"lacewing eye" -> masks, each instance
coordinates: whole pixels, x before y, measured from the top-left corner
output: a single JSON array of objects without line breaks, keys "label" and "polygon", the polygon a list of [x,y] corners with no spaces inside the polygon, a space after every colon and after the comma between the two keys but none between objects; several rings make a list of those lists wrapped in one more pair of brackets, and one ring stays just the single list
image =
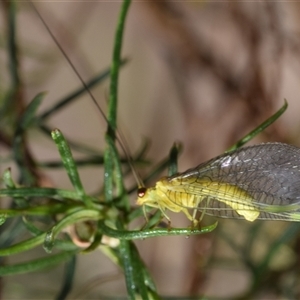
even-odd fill
[{"label": "lacewing eye", "polygon": [[139,198],[143,198],[145,196],[147,189],[148,188],[142,187],[138,189],[137,193]]}]

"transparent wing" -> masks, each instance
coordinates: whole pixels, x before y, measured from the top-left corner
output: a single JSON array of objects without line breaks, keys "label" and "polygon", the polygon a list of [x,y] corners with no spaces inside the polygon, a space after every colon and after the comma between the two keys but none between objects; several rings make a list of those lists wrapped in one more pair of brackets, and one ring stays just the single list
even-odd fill
[{"label": "transparent wing", "polygon": [[[300,220],[300,149],[294,146],[280,143],[266,143],[239,149],[230,153],[226,153],[185,172],[169,178],[169,182],[173,190],[178,186],[178,190],[203,198],[198,207],[200,210],[205,209],[206,213],[221,217],[238,218],[244,218],[231,207],[227,205],[223,200],[226,199],[240,205],[240,209],[251,210],[256,210],[260,212],[258,219]],[[247,202],[245,194],[249,196]]]},{"label": "transparent wing", "polygon": [[[211,215],[216,217],[227,218],[242,219],[246,218],[242,215],[238,214],[236,210],[233,209],[224,203],[216,199],[212,199],[209,201],[209,205],[207,205],[203,201],[198,207],[199,210],[205,211],[206,214]],[[260,220],[276,220],[295,221],[300,222],[300,211],[295,210],[287,212],[270,212],[264,211],[264,208],[257,207],[257,209],[260,213],[257,219]]]}]

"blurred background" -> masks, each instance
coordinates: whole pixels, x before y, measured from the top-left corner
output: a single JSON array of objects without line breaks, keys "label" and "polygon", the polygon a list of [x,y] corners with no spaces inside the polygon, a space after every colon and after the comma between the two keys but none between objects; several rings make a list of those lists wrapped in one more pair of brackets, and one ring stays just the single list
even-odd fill
[{"label": "blurred background", "polygon": [[[146,139],[152,142],[146,158],[155,164],[167,156],[174,141],[181,141],[185,149],[179,159],[179,170],[183,171],[221,153],[279,109],[287,98],[289,106],[287,112],[275,123],[250,143],[278,141],[299,146],[300,108],[298,96],[300,91],[300,4],[292,2],[220,2],[200,1],[190,2],[150,1],[144,2],[132,1],[125,29],[123,56],[130,61],[121,70],[119,96],[119,126],[126,138],[132,153],[136,153]],[[154,238],[136,242],[140,253],[154,278],[161,295],[178,297],[204,295],[211,299],[300,299],[300,238],[300,226],[283,222],[248,222],[220,219],[217,230],[204,236]],[[37,8],[86,81],[110,66],[115,28],[120,7],[120,2],[36,2]],[[23,95],[27,103],[39,92],[48,91],[47,95],[40,108],[41,112],[80,86],[77,78],[62,56],[39,19],[28,3],[18,3],[17,33]],[[99,251],[79,258],[73,297],[88,299],[110,296],[119,297],[126,294],[124,280],[119,270]],[[49,125],[60,130],[72,140],[78,140],[101,151],[104,145],[105,122],[88,96],[84,96],[49,119]],[[33,299],[52,298],[59,284],[61,267],[48,272],[3,278],[1,285],[3,299],[28,298]],[[59,158],[54,144],[36,131],[32,131],[30,137],[32,154],[40,161]],[[7,74],[6,35],[7,6],[3,1],[1,9],[1,54],[0,89],[4,90],[10,80]],[[90,193],[97,191],[102,183],[103,171],[101,167],[83,167],[80,172],[84,185]],[[64,171],[50,170],[45,172],[45,184],[67,188],[71,186]],[[108,80],[92,91],[105,111],[109,86]],[[173,227],[189,226],[188,220],[181,214],[170,214]],[[30,257],[17,257],[16,261],[28,260]],[[139,170],[141,174],[147,174],[147,168]],[[207,218],[204,222],[210,224],[215,220]],[[132,206],[136,202],[133,195]]]}]

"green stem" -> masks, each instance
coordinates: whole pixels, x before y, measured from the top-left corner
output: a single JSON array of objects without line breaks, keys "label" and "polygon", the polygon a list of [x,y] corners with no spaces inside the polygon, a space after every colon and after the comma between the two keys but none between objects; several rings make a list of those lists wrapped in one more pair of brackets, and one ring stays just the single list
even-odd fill
[{"label": "green stem", "polygon": [[117,238],[121,240],[126,240],[143,239],[153,237],[165,236],[182,235],[187,236],[203,234],[208,233],[214,230],[217,226],[217,222],[211,225],[204,227],[200,229],[178,228],[170,228],[172,229],[164,228],[159,228],[147,230],[139,231],[116,230],[106,226],[104,222],[100,222],[100,226],[102,230],[103,234],[112,237]]},{"label": "green stem", "polygon": [[130,300],[135,300],[136,288],[134,277],[134,273],[133,264],[130,246],[130,241],[125,240],[121,240],[119,248],[120,250],[120,255],[123,266],[125,278],[127,289],[128,295]]},{"label": "green stem", "polygon": [[[9,189],[0,189],[0,197],[7,196],[14,197],[12,198],[21,197],[47,197],[63,201],[66,199],[71,199],[74,201],[80,201],[81,199],[81,195],[80,195],[76,192],[67,190],[51,188],[29,188],[23,187],[25,188]],[[97,198],[89,197],[89,201],[92,202],[98,202]],[[97,206],[99,205],[98,203]]]},{"label": "green stem", "polygon": [[[116,30],[114,48],[112,60],[111,73],[110,72],[111,77],[109,101],[108,106],[108,125],[106,136],[107,149],[105,151],[104,155],[105,175],[104,188],[106,201],[110,202],[114,199],[113,192],[114,179],[115,178],[119,197],[124,194],[124,188],[121,169],[120,163],[115,143],[117,123],[118,88],[119,71],[121,62],[121,53],[126,16],[131,2],[130,0],[124,0],[121,9]],[[114,171],[116,172],[116,176],[114,176]],[[125,207],[129,207],[125,203]]]},{"label": "green stem", "polygon": [[35,216],[47,216],[56,214],[60,213],[64,213],[69,210],[72,209],[76,208],[78,209],[82,207],[80,206],[75,206],[73,205],[71,206],[63,204],[58,204],[54,205],[41,205],[33,207],[22,208],[6,209],[0,209],[0,214],[1,216],[10,217],[21,216],[25,215],[30,216],[28,215]]},{"label": "green stem", "polygon": [[286,99],[284,101],[284,105],[274,114],[249,133],[244,137],[237,142],[231,147],[227,150],[226,151],[226,152],[230,152],[235,150],[240,147],[241,147],[256,136],[257,135],[263,131],[269,126],[277,120],[286,110],[288,106]]},{"label": "green stem", "polygon": [[14,1],[10,1],[9,6],[9,28],[8,39],[9,37],[8,43],[10,58],[10,67],[12,83],[13,88],[15,91],[15,88],[19,86],[20,82],[20,79],[18,69],[18,63],[17,54],[18,52],[16,42],[16,2]]},{"label": "green stem", "polygon": [[20,263],[15,265],[3,266],[0,267],[0,276],[5,276],[18,274],[22,274],[30,272],[42,270],[43,269],[52,267],[70,259],[79,252],[76,250],[74,251],[69,251],[60,253],[50,256],[48,255],[45,257],[34,260],[28,261],[30,262]]},{"label": "green stem", "polygon": [[108,116],[109,126],[112,131],[113,136],[115,136],[114,132],[117,127],[117,111],[118,89],[118,84],[119,72],[121,61],[121,52],[123,40],[123,34],[125,25],[125,21],[130,4],[132,0],[124,0],[122,5],[121,10],[119,17],[115,37],[115,42],[114,46],[112,62],[111,71],[110,91],[109,104]]}]

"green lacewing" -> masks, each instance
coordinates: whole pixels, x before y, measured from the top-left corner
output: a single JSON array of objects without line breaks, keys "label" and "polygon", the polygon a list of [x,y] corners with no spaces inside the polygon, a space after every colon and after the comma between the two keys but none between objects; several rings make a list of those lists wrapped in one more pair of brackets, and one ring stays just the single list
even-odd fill
[{"label": "green lacewing", "polygon": [[144,205],[160,209],[168,220],[169,219],[165,212],[166,209],[176,212],[183,212],[193,223],[197,225],[196,214],[200,209],[202,213],[224,218],[246,219],[247,221],[266,220],[300,221],[300,148],[291,145],[280,143],[265,143],[238,149],[221,155],[201,164],[196,167],[170,177],[165,177],[156,182],[156,186],[149,188],[139,188],[137,204]]}]

